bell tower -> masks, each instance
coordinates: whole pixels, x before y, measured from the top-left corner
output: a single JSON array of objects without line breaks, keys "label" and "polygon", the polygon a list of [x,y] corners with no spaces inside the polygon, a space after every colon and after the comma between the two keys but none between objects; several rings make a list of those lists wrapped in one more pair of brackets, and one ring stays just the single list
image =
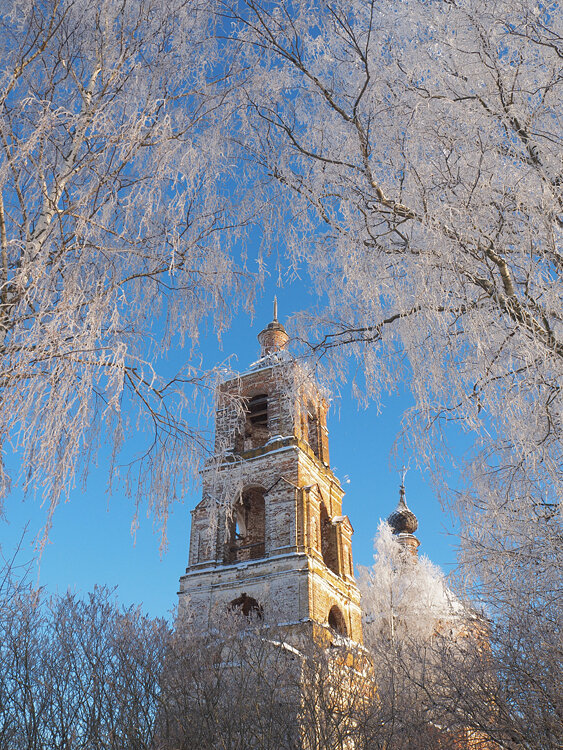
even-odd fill
[{"label": "bell tower", "polygon": [[328,432],[326,425],[327,404],[310,373],[289,355],[286,348],[289,338],[278,318],[274,303],[274,320],[257,335],[261,349],[260,358],[239,376],[223,382],[217,390],[215,456],[206,463],[203,472],[202,500],[192,512],[188,567],[180,580],[179,617],[190,617],[195,627],[206,628],[214,611],[223,607],[240,607],[245,614],[253,610],[268,623],[292,626],[307,623],[326,627],[358,643],[362,642],[360,597],[353,575],[351,540],[354,529],[342,511],[343,489],[329,466]]}]

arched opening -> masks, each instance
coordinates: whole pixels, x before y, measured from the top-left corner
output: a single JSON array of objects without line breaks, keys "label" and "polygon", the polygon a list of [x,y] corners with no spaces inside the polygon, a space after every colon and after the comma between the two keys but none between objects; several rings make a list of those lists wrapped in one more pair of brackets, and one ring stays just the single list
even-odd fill
[{"label": "arched opening", "polygon": [[248,419],[252,425],[258,425],[267,426],[268,422],[268,398],[266,394],[259,394],[249,399],[248,406]]},{"label": "arched opening", "polygon": [[225,559],[228,564],[262,558],[265,554],[265,502],[263,489],[255,487],[245,490],[233,509],[232,517],[229,521]]},{"label": "arched opening", "polygon": [[270,436],[269,432],[268,409],[268,398],[267,394],[260,394],[247,398],[244,423],[235,438],[235,453],[241,453],[255,449],[264,445],[268,440]]},{"label": "arched opening", "polygon": [[341,611],[338,606],[334,605],[329,612],[328,619],[328,623],[329,627],[339,634],[346,637],[348,635],[344,617]]},{"label": "arched opening", "polygon": [[336,529],[328,515],[324,502],[321,502],[320,511],[321,550],[321,553],[326,566],[338,575],[339,574]]},{"label": "arched opening", "polygon": [[260,447],[266,443],[269,437],[268,420],[268,398],[266,394],[258,394],[249,399],[245,428],[245,450],[250,450]]},{"label": "arched opening", "polygon": [[233,600],[229,604],[229,609],[240,613],[247,617],[254,616],[260,619],[263,619],[263,609],[257,600],[252,597],[248,596],[246,592],[243,592],[240,596]]}]

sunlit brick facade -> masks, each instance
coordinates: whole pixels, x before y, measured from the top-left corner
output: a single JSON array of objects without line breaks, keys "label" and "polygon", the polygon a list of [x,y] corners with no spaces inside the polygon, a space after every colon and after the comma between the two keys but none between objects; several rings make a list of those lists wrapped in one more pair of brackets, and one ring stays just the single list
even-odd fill
[{"label": "sunlit brick facade", "polygon": [[309,373],[286,353],[288,337],[282,325],[276,319],[259,334],[261,357],[246,373],[222,383],[217,396],[215,458],[209,461],[203,472],[203,498],[193,512],[188,567],[180,582],[180,616],[189,616],[197,627],[205,627],[215,612],[232,604],[259,611],[267,623],[295,625],[309,623],[329,627],[359,644],[362,640],[360,597],[354,578],[351,541],[353,528],[342,510],[343,489],[329,466],[328,434],[326,424],[327,404]]}]

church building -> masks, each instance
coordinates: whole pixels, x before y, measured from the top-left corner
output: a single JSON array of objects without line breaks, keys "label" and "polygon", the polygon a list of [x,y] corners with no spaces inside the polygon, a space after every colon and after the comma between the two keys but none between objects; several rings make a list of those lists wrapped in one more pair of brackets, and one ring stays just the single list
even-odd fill
[{"label": "church building", "polygon": [[362,643],[360,595],[354,578],[351,539],[354,530],[343,510],[343,489],[330,467],[328,433],[326,423],[327,403],[310,373],[285,350],[289,338],[274,309],[274,320],[258,335],[261,356],[246,372],[221,384],[217,393],[215,455],[204,467],[202,500],[193,511],[188,566],[180,580],[179,615],[191,619],[194,627],[206,629],[214,614],[226,607],[239,607],[246,613],[253,611],[267,623],[292,627],[308,623],[321,628],[328,628],[358,644]]}]

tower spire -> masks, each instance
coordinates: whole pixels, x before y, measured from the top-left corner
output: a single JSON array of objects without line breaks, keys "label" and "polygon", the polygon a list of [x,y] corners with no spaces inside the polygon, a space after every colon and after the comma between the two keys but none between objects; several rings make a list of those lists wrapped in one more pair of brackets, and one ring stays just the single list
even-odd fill
[{"label": "tower spire", "polygon": [[278,296],[274,295],[273,306],[273,322],[277,323],[278,321],[278,308],[277,297]]}]

